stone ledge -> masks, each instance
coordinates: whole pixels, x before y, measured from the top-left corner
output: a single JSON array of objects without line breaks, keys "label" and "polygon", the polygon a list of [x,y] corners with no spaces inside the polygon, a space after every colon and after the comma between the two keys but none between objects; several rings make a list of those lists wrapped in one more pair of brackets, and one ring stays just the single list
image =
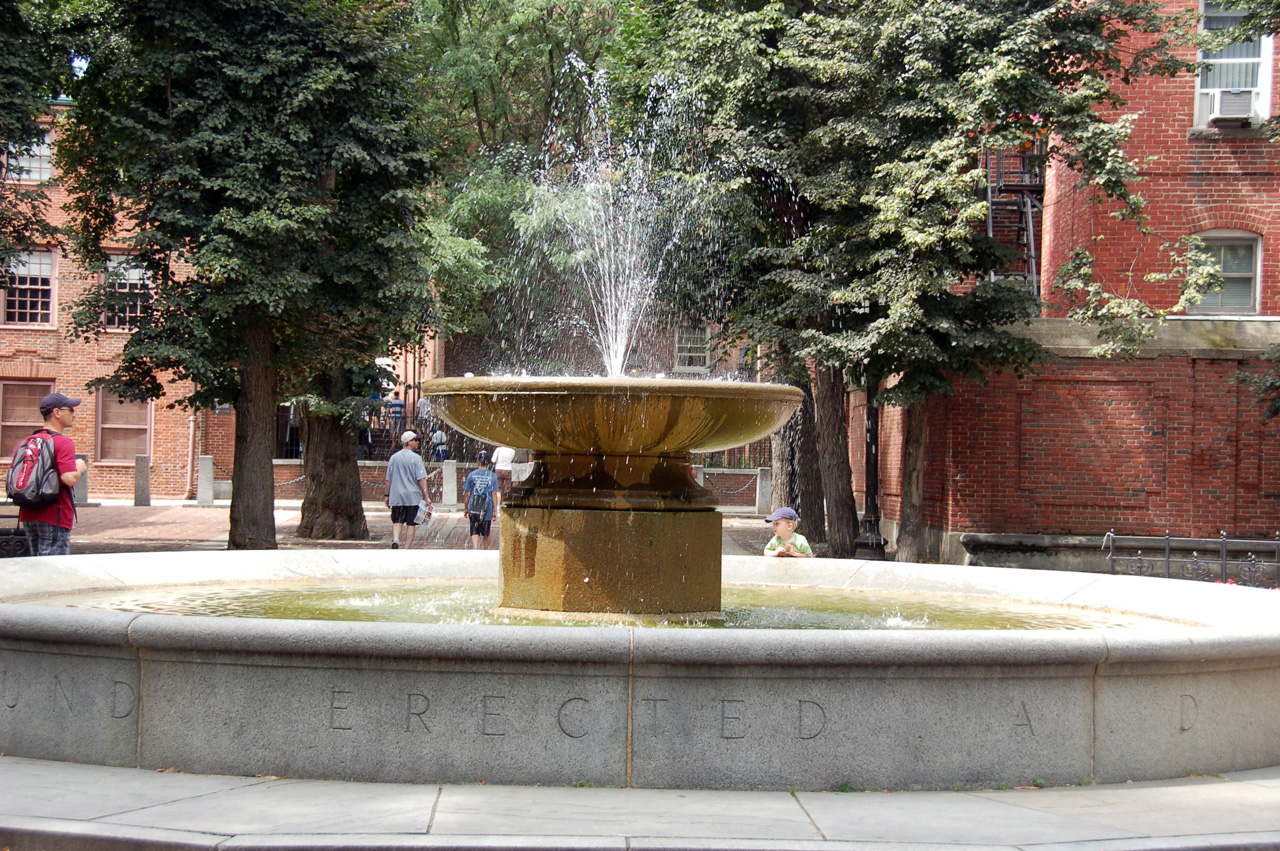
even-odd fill
[{"label": "stone ledge", "polygon": [[[1274,346],[1280,335],[1280,316],[1264,316],[1232,319],[1178,316],[1155,328],[1157,336],[1142,346],[1138,357],[1145,359],[1176,357],[1237,360],[1255,358]],[[1084,325],[1065,318],[1042,318],[1031,321],[1029,325],[1011,326],[1013,333],[1039,343],[1050,351],[1063,357],[1092,358],[1089,351],[1099,343],[1097,325]]]}]

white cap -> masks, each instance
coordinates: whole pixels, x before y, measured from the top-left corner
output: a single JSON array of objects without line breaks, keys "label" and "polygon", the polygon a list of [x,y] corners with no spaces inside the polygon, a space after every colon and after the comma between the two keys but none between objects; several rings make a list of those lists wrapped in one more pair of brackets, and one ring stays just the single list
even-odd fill
[{"label": "white cap", "polygon": [[418,439],[418,435],[414,432],[410,430],[411,431],[405,431],[401,436],[401,443],[406,444],[413,440]]}]

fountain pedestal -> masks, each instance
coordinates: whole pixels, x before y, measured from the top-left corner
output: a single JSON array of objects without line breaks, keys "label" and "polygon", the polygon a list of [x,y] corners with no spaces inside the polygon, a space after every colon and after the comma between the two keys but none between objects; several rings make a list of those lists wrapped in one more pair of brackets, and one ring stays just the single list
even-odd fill
[{"label": "fountain pedestal", "polygon": [[500,545],[503,584],[500,610],[530,610],[570,618],[576,614],[715,617],[720,609],[721,525],[715,495],[694,480],[690,465],[691,451],[714,451],[748,443],[772,433],[791,417],[803,397],[799,389],[778,385],[725,382],[618,379],[464,378],[432,380],[422,386],[436,413],[461,431],[485,442],[532,450],[533,471],[503,499]]},{"label": "fountain pedestal", "polygon": [[715,496],[692,478],[689,452],[660,455],[597,455],[541,452],[533,455],[534,466],[526,479],[515,486],[503,501],[500,547],[503,589],[500,611],[530,610],[627,616],[636,614],[717,617],[720,609],[721,527]]},{"label": "fountain pedestal", "polygon": [[498,611],[529,610],[598,615],[674,615],[709,618],[718,616],[721,602],[721,523],[716,511],[627,512],[604,510],[503,507],[501,548],[502,602]]}]

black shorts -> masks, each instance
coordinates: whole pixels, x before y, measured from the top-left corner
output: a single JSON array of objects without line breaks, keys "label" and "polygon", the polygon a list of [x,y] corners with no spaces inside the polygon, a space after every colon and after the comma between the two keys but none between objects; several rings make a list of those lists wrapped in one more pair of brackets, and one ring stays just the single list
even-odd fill
[{"label": "black shorts", "polygon": [[419,505],[399,505],[391,506],[391,519],[392,523],[399,523],[414,526],[418,525],[416,521]]},{"label": "black shorts", "polygon": [[469,534],[474,536],[487,537],[491,534],[491,519],[486,519],[481,521],[469,520],[469,525],[470,529]]}]

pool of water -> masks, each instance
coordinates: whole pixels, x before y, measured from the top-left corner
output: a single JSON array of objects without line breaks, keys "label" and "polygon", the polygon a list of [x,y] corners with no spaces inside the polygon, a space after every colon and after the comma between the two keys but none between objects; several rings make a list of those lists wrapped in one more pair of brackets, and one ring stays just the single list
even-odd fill
[{"label": "pool of water", "polygon": [[[81,593],[28,600],[32,604],[96,608],[148,613],[259,618],[469,624],[634,626],[638,624],[587,620],[574,622],[494,615],[489,612],[500,601],[499,585],[493,581],[400,580],[334,583],[169,586]],[[911,594],[891,595],[847,590],[769,586],[725,586],[722,595],[724,620],[683,623],[652,622],[646,625],[700,628],[777,629],[1004,630],[1182,626],[1186,624],[1106,610],[1025,604],[958,596]]]}]

